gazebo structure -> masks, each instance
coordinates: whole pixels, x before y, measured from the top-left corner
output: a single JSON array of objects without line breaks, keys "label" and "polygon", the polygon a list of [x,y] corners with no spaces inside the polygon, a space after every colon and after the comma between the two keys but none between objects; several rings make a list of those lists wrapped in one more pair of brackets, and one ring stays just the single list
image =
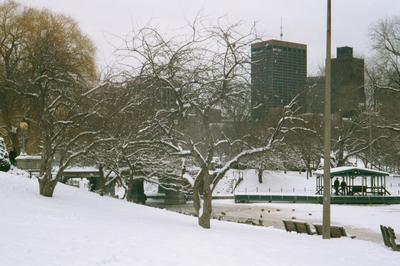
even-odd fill
[{"label": "gazebo structure", "polygon": [[[371,169],[356,167],[350,167],[346,166],[342,167],[332,168],[330,173],[331,175],[331,179],[338,178],[340,182],[345,181],[346,185],[345,190],[340,190],[339,196],[385,196],[390,194],[386,188],[386,178],[389,174],[387,172]],[[321,195],[323,192],[323,171],[316,171],[316,194]]]}]

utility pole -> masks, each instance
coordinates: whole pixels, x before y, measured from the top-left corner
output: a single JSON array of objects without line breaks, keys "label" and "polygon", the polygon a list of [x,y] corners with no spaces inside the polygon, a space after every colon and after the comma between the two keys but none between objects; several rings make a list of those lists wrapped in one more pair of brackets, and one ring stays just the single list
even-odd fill
[{"label": "utility pole", "polygon": [[371,170],[373,168],[372,161],[372,120],[371,118],[372,114],[372,110],[370,110],[369,113],[369,158],[370,166]]},{"label": "utility pole", "polygon": [[331,184],[330,167],[331,147],[330,143],[331,139],[331,0],[327,0],[327,23],[326,56],[325,77],[326,75],[325,86],[325,100],[324,105],[325,109],[324,116],[324,165],[323,208],[323,239],[330,239],[330,235],[331,219],[330,215],[331,213],[330,209],[331,197]]}]

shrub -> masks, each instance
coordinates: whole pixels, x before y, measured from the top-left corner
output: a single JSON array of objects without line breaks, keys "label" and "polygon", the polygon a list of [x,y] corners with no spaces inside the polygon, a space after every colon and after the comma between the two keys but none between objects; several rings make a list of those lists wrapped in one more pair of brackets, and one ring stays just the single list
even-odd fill
[{"label": "shrub", "polygon": [[0,137],[0,171],[2,171],[7,172],[10,168],[11,167],[6,148],[4,141],[4,139]]}]

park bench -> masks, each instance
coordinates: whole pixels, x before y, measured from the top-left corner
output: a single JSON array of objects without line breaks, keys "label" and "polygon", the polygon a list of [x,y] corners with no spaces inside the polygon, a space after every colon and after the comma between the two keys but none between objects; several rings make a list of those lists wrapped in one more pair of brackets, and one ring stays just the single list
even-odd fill
[{"label": "park bench", "polygon": [[286,231],[290,232],[294,232],[306,234],[311,235],[315,234],[315,232],[312,232],[310,225],[306,222],[302,221],[286,220],[282,220],[284,224]]},{"label": "park bench", "polygon": [[[351,236],[347,234],[343,226],[331,226],[330,229],[330,234],[332,238],[349,237],[353,239],[354,238],[356,238],[356,236]],[[322,235],[322,225],[320,224],[313,224],[314,227],[318,235]]]},{"label": "park bench", "polygon": [[296,225],[295,227],[294,221],[290,220],[282,220],[282,221],[287,232],[297,232]]},{"label": "park bench", "polygon": [[384,244],[388,247],[392,248],[395,251],[400,251],[400,244],[397,243],[396,240],[395,232],[394,232],[393,228],[380,225],[382,235],[384,242]]},{"label": "park bench", "polygon": [[316,232],[313,232],[311,229],[310,225],[308,223],[300,221],[295,221],[295,226],[297,230],[298,233],[304,233],[310,235],[316,234]]}]

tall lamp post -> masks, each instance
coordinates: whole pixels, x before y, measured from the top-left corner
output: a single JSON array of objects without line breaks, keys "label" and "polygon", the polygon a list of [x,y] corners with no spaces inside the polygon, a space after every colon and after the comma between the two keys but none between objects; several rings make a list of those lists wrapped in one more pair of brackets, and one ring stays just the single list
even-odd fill
[{"label": "tall lamp post", "polygon": [[330,144],[331,138],[331,0],[327,0],[327,28],[326,51],[326,59],[325,74],[326,78],[325,87],[325,98],[324,105],[325,109],[324,116],[324,169],[323,212],[323,239],[330,239],[331,213],[330,209],[331,199],[331,187],[330,164],[331,148]]},{"label": "tall lamp post", "polygon": [[29,126],[27,122],[23,121],[21,121],[19,125],[19,126],[21,130],[21,150],[20,154],[22,155],[26,155],[26,145],[27,133]]}]

